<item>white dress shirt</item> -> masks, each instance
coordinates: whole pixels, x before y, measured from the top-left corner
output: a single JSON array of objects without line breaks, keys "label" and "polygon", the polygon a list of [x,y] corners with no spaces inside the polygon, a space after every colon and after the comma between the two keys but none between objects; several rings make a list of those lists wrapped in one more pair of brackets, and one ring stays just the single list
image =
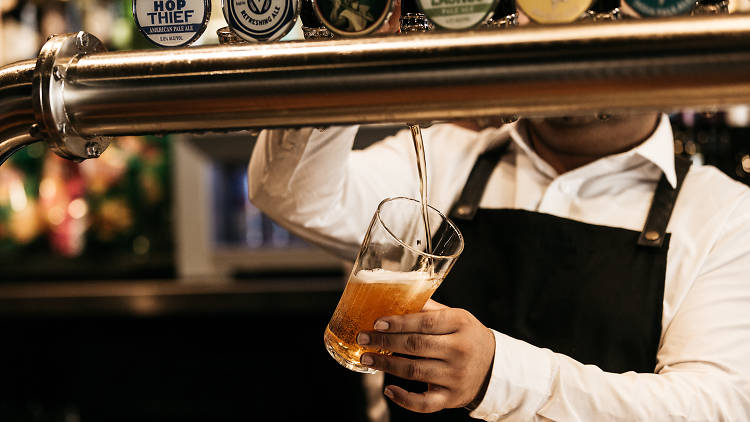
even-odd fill
[{"label": "white dress shirt", "polygon": [[[547,349],[538,348],[495,331],[496,347],[493,369],[487,393],[471,416],[491,421],[750,421],[750,190],[709,166],[692,166],[679,195],[667,230],[672,234],[668,252],[660,343],[654,373],[609,373]],[[524,122],[476,132],[445,123],[424,130],[430,204],[447,213],[460,193],[478,154],[509,137],[514,141],[492,174],[479,207],[484,208],[513,208],[541,212],[588,223],[642,231],[656,184],[662,172],[674,186],[673,138],[668,118],[664,115],[657,129],[645,142],[630,151],[608,156],[560,175],[528,146]],[[354,257],[374,210],[383,198],[397,196],[419,197],[414,148],[408,131],[403,131],[362,151],[350,151],[358,127],[335,127],[322,131],[310,129],[264,131],[256,145],[249,168],[250,198],[258,207],[293,232],[341,256]],[[501,230],[496,241],[503,242]]]}]

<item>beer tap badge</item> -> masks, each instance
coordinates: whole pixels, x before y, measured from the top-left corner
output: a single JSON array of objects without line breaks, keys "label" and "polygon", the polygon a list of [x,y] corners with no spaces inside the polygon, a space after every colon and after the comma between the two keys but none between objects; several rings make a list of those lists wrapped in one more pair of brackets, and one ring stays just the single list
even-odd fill
[{"label": "beer tap badge", "polygon": [[369,34],[381,28],[392,13],[393,0],[313,0],[313,6],[316,14],[325,27],[334,33],[343,36],[357,36]]},{"label": "beer tap badge", "polygon": [[460,30],[469,29],[479,25],[488,19],[495,9],[498,0],[418,0],[419,6],[425,15],[436,25],[441,28],[451,30]]},{"label": "beer tap badge", "polygon": [[697,1],[691,0],[626,0],[627,3],[638,13],[642,16],[659,16],[661,17],[677,15],[689,13],[694,7]]},{"label": "beer tap badge", "polygon": [[199,38],[205,30],[209,20],[211,8],[211,0],[133,0],[132,4],[133,14],[136,25],[146,38],[157,46],[166,47],[182,47],[190,44]]},{"label": "beer tap badge", "polygon": [[543,24],[562,23],[569,23],[580,19],[591,6],[593,2],[592,0],[517,0],[517,5],[532,21]]},{"label": "beer tap badge", "polygon": [[249,41],[274,41],[280,39],[292,29],[299,13],[299,0],[223,0],[223,10],[226,21],[238,35]]}]

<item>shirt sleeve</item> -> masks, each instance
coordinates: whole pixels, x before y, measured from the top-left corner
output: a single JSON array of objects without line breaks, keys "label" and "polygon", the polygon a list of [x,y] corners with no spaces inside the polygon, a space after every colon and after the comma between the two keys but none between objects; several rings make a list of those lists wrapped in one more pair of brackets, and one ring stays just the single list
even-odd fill
[{"label": "shirt sleeve", "polygon": [[585,365],[566,356],[496,333],[496,347],[493,371],[485,398],[470,416],[491,421],[720,421],[750,420],[750,241],[750,195],[747,190],[716,234],[716,240],[674,317],[665,328],[655,373],[608,373],[593,365]]},{"label": "shirt sleeve", "polygon": [[[309,128],[290,130],[268,130],[261,133],[252,155],[248,173],[249,197],[255,205],[281,225],[299,236],[343,258],[353,259],[379,202],[388,197],[402,196],[418,198],[418,180],[414,147],[409,130],[403,130],[362,150],[351,151],[358,127],[349,127],[332,127],[322,131]],[[428,202],[445,213],[463,184],[480,148],[479,144],[473,141],[474,132],[451,125],[437,125],[424,131],[429,187]]]}]

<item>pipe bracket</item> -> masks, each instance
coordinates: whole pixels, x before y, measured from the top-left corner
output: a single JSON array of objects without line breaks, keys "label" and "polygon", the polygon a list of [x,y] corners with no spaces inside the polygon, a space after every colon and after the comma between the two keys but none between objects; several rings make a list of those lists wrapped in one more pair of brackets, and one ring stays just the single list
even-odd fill
[{"label": "pipe bracket", "polygon": [[66,84],[72,84],[69,70],[84,55],[106,51],[101,41],[86,32],[52,35],[42,47],[34,70],[32,99],[35,118],[39,125],[39,134],[47,143],[52,150],[62,157],[78,161],[99,156],[109,145],[112,137],[84,137],[79,134],[73,120],[66,110],[64,95]]}]

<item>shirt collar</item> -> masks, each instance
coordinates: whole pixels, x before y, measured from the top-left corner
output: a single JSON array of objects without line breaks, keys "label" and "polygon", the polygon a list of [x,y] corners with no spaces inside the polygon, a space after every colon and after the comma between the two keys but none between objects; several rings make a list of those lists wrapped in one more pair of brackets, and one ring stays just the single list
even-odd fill
[{"label": "shirt collar", "polygon": [[659,167],[672,187],[676,187],[676,178],[674,148],[674,138],[669,118],[666,114],[662,114],[661,119],[656,129],[649,138],[634,149],[635,153],[648,160]]},{"label": "shirt collar", "polygon": [[[662,114],[659,123],[653,133],[643,142],[631,150],[601,158],[605,160],[618,161],[624,162],[633,155],[637,155],[657,166],[665,176],[672,187],[676,187],[676,175],[674,163],[674,140],[669,118],[666,114]],[[558,174],[551,165],[542,159],[530,145],[526,138],[527,134],[525,122],[519,121],[506,126],[510,128],[510,136],[516,146],[524,152],[539,171],[551,178],[556,178]],[[588,164],[584,167],[594,164],[595,162]]]}]

